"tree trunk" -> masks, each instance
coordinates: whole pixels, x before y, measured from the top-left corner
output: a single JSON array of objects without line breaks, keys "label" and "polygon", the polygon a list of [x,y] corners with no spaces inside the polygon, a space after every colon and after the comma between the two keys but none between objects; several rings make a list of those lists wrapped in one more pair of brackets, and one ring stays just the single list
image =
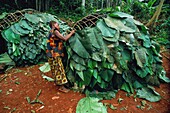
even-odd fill
[{"label": "tree trunk", "polygon": [[101,5],[101,9],[103,9],[103,7],[104,1],[102,0]]},{"label": "tree trunk", "polygon": [[82,0],[82,7],[86,8],[85,7],[85,0]]},{"label": "tree trunk", "polygon": [[161,0],[158,6],[156,11],[153,16],[150,20],[146,25],[148,27],[152,25],[153,23],[155,27],[156,24],[156,20],[157,21],[161,11],[164,1],[165,0]]}]

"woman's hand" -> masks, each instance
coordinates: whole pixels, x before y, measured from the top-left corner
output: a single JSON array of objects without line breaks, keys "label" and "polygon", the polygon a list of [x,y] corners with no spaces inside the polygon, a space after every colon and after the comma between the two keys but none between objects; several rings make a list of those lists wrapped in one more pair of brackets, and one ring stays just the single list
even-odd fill
[{"label": "woman's hand", "polygon": [[75,30],[73,30],[72,29],[71,34],[74,34],[75,32]]}]

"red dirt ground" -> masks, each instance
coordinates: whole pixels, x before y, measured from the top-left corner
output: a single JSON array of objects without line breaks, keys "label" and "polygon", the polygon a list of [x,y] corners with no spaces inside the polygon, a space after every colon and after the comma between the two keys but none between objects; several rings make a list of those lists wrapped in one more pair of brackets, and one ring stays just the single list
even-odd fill
[{"label": "red dirt ground", "polygon": [[[6,76],[3,80],[0,81],[0,113],[13,113],[11,112],[18,113],[63,113],[75,113],[76,111],[76,107],[78,102],[81,98],[85,97],[85,95],[77,92],[71,91],[68,93],[62,93],[58,91],[54,83],[53,82],[49,82],[43,79],[39,70],[38,71],[39,65],[29,67],[12,69],[8,74],[0,74],[0,79]],[[161,84],[159,88],[155,87],[157,92],[158,92],[162,97],[161,101],[153,103],[146,101],[146,105],[142,108],[144,109],[137,108],[137,105],[141,106],[142,99],[136,98],[135,100],[134,96],[127,97],[126,92],[122,91],[120,91],[116,94],[116,98],[114,98],[111,100],[104,100],[101,102],[111,104],[116,107],[117,107],[117,110],[113,110],[109,108],[108,109],[108,113],[163,113],[169,113],[170,111],[170,92],[169,87],[170,89],[170,84]],[[40,100],[45,104],[43,105],[38,103],[34,104],[29,104],[27,100],[26,101],[26,97],[30,97],[31,101],[35,99],[37,94],[41,89],[41,93],[38,99]],[[164,57],[163,58],[163,65],[167,73],[167,76],[170,77],[170,63],[168,59]],[[123,99],[121,103],[118,104],[118,101],[119,97]],[[170,53],[169,53],[164,54],[170,58]],[[50,76],[50,72],[46,74]]]}]

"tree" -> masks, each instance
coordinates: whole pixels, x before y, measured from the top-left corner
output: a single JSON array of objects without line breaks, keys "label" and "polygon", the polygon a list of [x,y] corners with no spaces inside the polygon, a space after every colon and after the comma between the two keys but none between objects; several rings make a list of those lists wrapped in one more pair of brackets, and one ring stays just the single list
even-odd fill
[{"label": "tree", "polygon": [[157,22],[159,16],[164,2],[166,0],[161,0],[158,6],[156,11],[153,16],[150,20],[146,25],[148,27],[154,24],[155,27],[156,23],[154,22]]},{"label": "tree", "polygon": [[82,7],[86,8],[85,7],[85,0],[82,0]]}]

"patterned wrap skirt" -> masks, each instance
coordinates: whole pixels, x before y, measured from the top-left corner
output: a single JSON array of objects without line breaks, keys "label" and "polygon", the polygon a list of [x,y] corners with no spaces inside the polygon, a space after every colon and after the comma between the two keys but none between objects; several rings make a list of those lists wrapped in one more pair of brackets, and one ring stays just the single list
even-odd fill
[{"label": "patterned wrap skirt", "polygon": [[48,61],[50,65],[53,78],[54,78],[56,85],[62,85],[67,83],[68,81],[66,77],[64,67],[62,62],[62,58],[60,57],[53,58],[52,56],[52,58],[48,58]]}]

